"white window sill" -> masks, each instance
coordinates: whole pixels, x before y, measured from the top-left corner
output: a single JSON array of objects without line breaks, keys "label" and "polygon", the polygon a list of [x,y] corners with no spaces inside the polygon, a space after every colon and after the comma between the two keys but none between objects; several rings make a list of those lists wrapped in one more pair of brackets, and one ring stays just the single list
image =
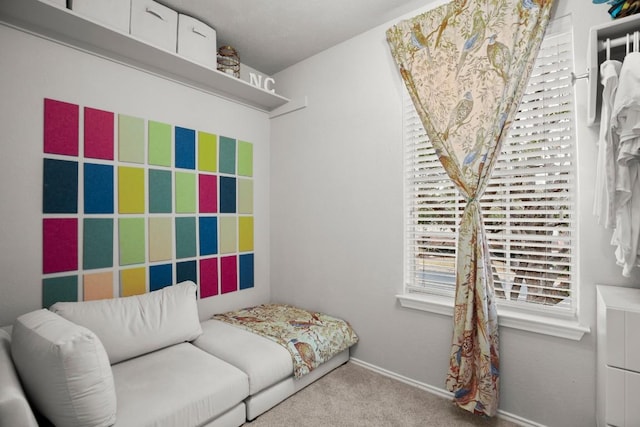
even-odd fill
[{"label": "white window sill", "polygon": [[[590,333],[590,328],[580,324],[577,320],[573,319],[558,318],[529,313],[507,307],[498,306],[498,318],[499,326],[511,328],[578,341],[580,341],[585,333]],[[453,316],[453,298],[435,295],[411,294],[400,294],[395,296],[399,301],[402,307],[430,312],[448,316]]]}]

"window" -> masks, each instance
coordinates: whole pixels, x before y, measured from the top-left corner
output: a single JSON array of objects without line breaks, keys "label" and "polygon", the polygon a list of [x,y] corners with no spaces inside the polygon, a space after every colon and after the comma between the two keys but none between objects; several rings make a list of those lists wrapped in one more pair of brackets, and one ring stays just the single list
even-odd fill
[{"label": "window", "polygon": [[[492,177],[481,202],[492,260],[495,289],[499,304],[563,315],[573,316],[576,312],[575,278],[576,268],[576,182],[574,112],[572,34],[568,17],[553,21],[549,25],[519,109],[503,147]],[[439,162],[407,93],[405,93],[404,106],[406,197],[406,293],[427,293],[453,297],[455,287],[455,265],[457,232],[464,203]]]}]

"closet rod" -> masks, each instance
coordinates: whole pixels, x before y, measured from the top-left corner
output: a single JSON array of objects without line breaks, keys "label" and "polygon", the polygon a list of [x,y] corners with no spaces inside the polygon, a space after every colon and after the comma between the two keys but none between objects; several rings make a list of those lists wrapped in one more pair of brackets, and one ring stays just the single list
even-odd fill
[{"label": "closet rod", "polygon": [[[632,37],[634,33],[627,33],[627,35],[616,38],[612,39],[610,39],[610,48],[612,48],[626,45],[628,41],[627,36],[628,35],[631,36],[629,40],[633,41]],[[598,43],[598,51],[602,51],[607,49],[607,44],[606,39],[604,40],[599,40]]]}]

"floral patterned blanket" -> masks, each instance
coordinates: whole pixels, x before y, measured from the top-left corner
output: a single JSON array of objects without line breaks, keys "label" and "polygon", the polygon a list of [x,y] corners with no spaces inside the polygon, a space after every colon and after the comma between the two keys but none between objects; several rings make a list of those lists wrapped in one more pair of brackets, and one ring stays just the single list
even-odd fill
[{"label": "floral patterned blanket", "polygon": [[234,311],[215,315],[211,318],[237,326],[270,339],[285,347],[291,354],[294,367],[294,377],[299,378],[308,373],[330,358],[358,342],[358,337],[348,322],[319,312],[312,312],[289,305],[281,304],[265,304]]}]

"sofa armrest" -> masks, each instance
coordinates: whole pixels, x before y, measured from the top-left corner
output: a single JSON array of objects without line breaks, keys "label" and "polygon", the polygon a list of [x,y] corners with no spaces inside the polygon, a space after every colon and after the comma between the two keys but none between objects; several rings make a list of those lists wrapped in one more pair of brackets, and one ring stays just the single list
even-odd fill
[{"label": "sofa armrest", "polygon": [[0,426],[15,426],[38,427],[36,419],[27,399],[18,377],[12,359],[10,345],[11,341],[9,333],[5,329],[0,329]]}]

